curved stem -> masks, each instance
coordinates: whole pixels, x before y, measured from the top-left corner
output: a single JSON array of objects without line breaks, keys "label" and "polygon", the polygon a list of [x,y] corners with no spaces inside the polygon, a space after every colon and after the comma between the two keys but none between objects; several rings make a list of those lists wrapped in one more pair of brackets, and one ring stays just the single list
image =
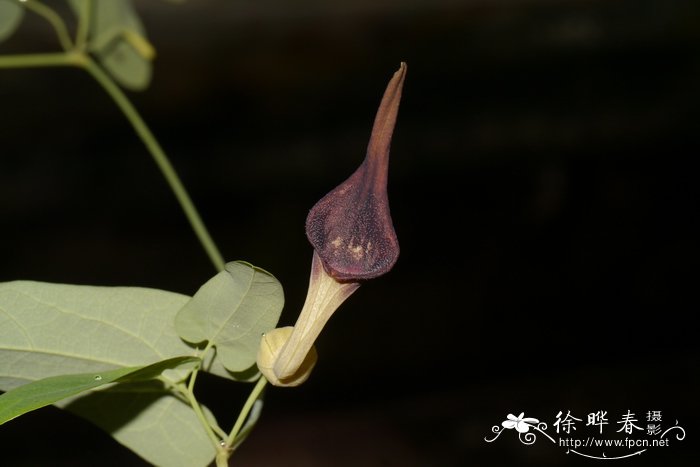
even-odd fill
[{"label": "curved stem", "polygon": [[[171,386],[178,393],[186,398],[187,403],[191,406],[197,418],[207,434],[216,452],[216,458],[224,457],[228,458],[228,450],[223,440],[227,434],[220,428],[216,422],[212,423],[207,418],[195,396],[194,391],[195,382],[200,367],[196,367],[190,374],[187,385],[180,383]],[[208,345],[202,353],[202,360],[212,346]]]},{"label": "curved stem", "polygon": [[217,435],[204,414],[193,392],[188,388],[180,384],[177,388],[179,392],[187,398],[187,400],[194,411],[196,416],[200,422],[208,436],[217,454],[223,449],[221,440]]},{"label": "curved stem", "polygon": [[260,396],[267,383],[267,379],[262,374],[248,397],[226,441],[226,446],[233,446],[236,438],[240,431],[247,417],[255,402]]},{"label": "curved stem", "polygon": [[197,400],[193,393],[187,391],[188,400],[194,411],[196,415],[200,421],[211,441],[217,451],[220,449],[221,444],[219,439],[210,425],[205,416]]},{"label": "curved stem", "polygon": [[212,239],[192,201],[175,170],[156,139],[138,112],[123,92],[106,73],[102,70],[100,66],[87,55],[83,68],[102,86],[122,111],[149,151],[176,197],[200,242],[217,270],[222,271],[225,263],[218,249]]},{"label": "curved stem", "polygon": [[74,47],[64,21],[54,10],[40,2],[32,0],[26,0],[23,4],[30,10],[41,16],[48,21],[55,30],[62,48],[66,51],[70,50]]},{"label": "curved stem", "polygon": [[219,272],[224,269],[224,260],[175,170],[158,142],[136,109],[123,92],[95,61],[85,54],[80,52],[27,54],[0,56],[0,68],[40,67],[47,66],[76,66],[85,69],[103,88],[107,92],[124,114],[150,153],[180,204],[191,226],[214,266]]}]

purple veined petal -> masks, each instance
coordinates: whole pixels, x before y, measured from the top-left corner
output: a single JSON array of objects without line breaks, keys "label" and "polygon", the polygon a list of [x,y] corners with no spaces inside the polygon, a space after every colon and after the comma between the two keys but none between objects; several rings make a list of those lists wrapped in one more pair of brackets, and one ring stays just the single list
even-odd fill
[{"label": "purple veined petal", "polygon": [[358,281],[378,277],[388,272],[396,262],[399,252],[399,246],[390,213],[387,192],[388,169],[390,144],[398,112],[407,64],[401,63],[400,69],[394,74],[387,87],[377,112],[365,159],[358,169],[346,180],[321,199],[310,211],[306,221],[306,235],[321,259],[325,269],[335,279],[343,282]]}]

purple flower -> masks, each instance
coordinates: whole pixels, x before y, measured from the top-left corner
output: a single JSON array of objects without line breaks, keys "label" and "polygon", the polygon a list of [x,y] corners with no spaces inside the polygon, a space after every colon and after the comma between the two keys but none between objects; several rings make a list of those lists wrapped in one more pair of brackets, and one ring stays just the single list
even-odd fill
[{"label": "purple flower", "polygon": [[313,348],[314,342],[336,309],[359,288],[361,281],[385,274],[393,267],[400,252],[390,215],[387,194],[387,181],[390,143],[396,120],[406,68],[406,63],[402,64],[389,82],[377,112],[365,160],[351,176],[319,201],[311,210],[306,220],[306,234],[314,248],[309,286],[305,303],[293,329],[277,329],[262,338],[257,359],[259,369],[272,384],[278,386],[293,386],[305,381],[316,360],[316,354]]},{"label": "purple flower", "polygon": [[386,89],[376,116],[365,159],[358,169],[346,180],[321,199],[310,211],[306,221],[306,234],[329,274],[337,280],[345,282],[352,282],[378,277],[388,272],[394,266],[399,254],[399,248],[390,213],[387,192],[387,183],[390,145],[398,111],[407,64],[401,63],[400,69],[394,74]]}]

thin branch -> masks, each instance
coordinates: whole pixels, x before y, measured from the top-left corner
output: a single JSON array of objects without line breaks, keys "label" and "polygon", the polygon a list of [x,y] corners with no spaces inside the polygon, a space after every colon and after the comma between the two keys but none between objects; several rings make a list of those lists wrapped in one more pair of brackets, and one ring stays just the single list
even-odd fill
[{"label": "thin branch", "polygon": [[199,214],[175,170],[158,142],[143,119],[124,93],[93,59],[87,57],[84,67],[104,89],[122,111],[149,151],[176,197],[200,242],[217,270],[224,270],[224,261],[222,256],[201,219]]},{"label": "thin branch", "polygon": [[83,51],[87,44],[93,8],[93,0],[86,0],[82,2],[82,8],[80,11],[78,24],[76,32],[75,47],[78,50]]},{"label": "thin branch", "polygon": [[0,68],[18,68],[41,67],[82,66],[82,60],[80,56],[72,53],[56,52],[58,53],[44,53],[28,54],[6,55],[0,55]]},{"label": "thin branch", "polygon": [[71,40],[70,35],[64,21],[54,10],[40,2],[33,0],[27,0],[21,3],[28,9],[41,16],[48,21],[55,30],[62,48],[66,51],[73,49],[73,44]]}]

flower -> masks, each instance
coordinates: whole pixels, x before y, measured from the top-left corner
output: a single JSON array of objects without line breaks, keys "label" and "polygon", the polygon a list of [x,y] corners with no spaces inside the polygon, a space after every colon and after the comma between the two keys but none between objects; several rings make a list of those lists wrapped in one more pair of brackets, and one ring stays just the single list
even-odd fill
[{"label": "flower", "polygon": [[339,281],[358,281],[377,277],[386,273],[392,268],[398,258],[399,248],[390,213],[387,192],[387,182],[390,145],[398,111],[406,68],[406,64],[402,63],[400,68],[393,76],[387,87],[376,116],[365,159],[358,169],[346,180],[326,195],[310,210],[306,222],[306,234],[329,274]]},{"label": "flower", "polygon": [[295,325],[290,333],[286,334],[286,340],[279,340],[271,346],[265,335],[262,339],[268,343],[266,347],[261,346],[258,355],[258,366],[262,372],[273,385],[282,386],[294,386],[299,384],[299,380],[303,377],[307,377],[316,360],[316,355],[313,344],[328,320],[336,309],[359,287],[359,283],[338,282],[326,272],[316,251],[313,256],[309,287],[304,305]]},{"label": "flower", "polygon": [[304,305],[293,330],[277,333],[262,340],[257,359],[259,369],[272,384],[280,386],[295,386],[307,378],[315,361],[314,342],[336,309],[359,288],[361,282],[387,273],[398,259],[399,247],[389,210],[387,188],[389,149],[398,111],[407,64],[403,63],[389,82],[377,112],[365,159],[358,169],[346,180],[321,199],[309,212],[306,222],[306,234],[314,249],[308,293]]},{"label": "flower", "polygon": [[534,426],[533,424],[539,423],[539,420],[534,418],[523,418],[525,412],[521,412],[517,418],[512,414],[508,414],[507,417],[508,420],[502,422],[502,426],[507,429],[515,428],[519,433],[526,433],[529,431],[529,427]]}]

